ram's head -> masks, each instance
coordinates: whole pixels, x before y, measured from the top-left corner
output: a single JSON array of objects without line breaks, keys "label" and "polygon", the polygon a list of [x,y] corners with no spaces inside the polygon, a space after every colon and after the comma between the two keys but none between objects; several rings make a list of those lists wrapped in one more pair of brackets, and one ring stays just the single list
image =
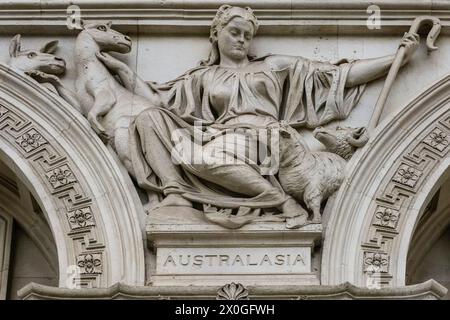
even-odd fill
[{"label": "ram's head", "polygon": [[325,145],[328,151],[332,152],[336,154],[347,160],[352,156],[356,149],[363,146],[368,142],[369,138],[366,128],[364,127],[355,128],[345,127],[344,128],[338,127],[335,129],[326,129],[321,127],[317,127],[313,133],[315,138]]}]

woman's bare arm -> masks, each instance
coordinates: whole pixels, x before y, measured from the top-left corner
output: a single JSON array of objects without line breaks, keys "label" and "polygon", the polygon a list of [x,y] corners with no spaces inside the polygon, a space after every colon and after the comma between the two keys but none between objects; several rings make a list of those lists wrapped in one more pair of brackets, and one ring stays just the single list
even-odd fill
[{"label": "woman's bare arm", "polygon": [[[381,57],[369,59],[363,59],[353,62],[348,74],[345,86],[350,87],[366,83],[374,80],[384,75],[388,72],[391,65],[396,55],[389,55]],[[401,45],[405,47],[405,57],[403,61],[403,64],[407,63],[417,48],[419,43],[419,36],[416,34],[412,34],[406,33],[402,40]],[[298,57],[283,55],[274,55],[266,58],[266,62],[273,67],[279,69],[283,69],[293,64]]]},{"label": "woman's bare arm", "polygon": [[[346,83],[346,87],[350,87],[369,82],[378,78],[384,75],[388,72],[391,65],[396,55],[389,55],[387,56],[370,59],[364,59],[354,62],[348,74]],[[405,47],[405,57],[403,61],[403,65],[407,63],[419,45],[419,36],[416,34],[406,33],[402,40],[401,45]]]}]

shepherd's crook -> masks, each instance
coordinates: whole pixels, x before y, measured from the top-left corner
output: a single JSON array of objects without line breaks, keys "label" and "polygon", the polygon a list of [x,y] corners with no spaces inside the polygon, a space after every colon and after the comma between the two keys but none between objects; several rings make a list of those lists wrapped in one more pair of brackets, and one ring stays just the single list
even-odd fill
[{"label": "shepherd's crook", "polygon": [[[400,67],[401,67],[405,53],[405,48],[402,44],[398,50],[394,59],[379,97],[376,103],[372,117],[369,123],[369,130],[373,129],[377,126],[385,104],[388,95]],[[422,25],[433,25],[427,37],[426,41],[428,52],[436,50],[437,48],[434,43],[438,36],[441,28],[440,21],[438,18],[431,16],[418,16],[413,22],[408,33],[416,33]]]}]

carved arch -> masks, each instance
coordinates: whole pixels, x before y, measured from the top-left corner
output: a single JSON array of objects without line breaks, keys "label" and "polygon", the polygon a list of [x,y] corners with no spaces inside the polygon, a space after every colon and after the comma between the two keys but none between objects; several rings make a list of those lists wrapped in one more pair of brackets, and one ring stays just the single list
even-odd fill
[{"label": "carved arch", "polygon": [[405,285],[406,265],[408,250],[416,225],[427,204],[443,182],[447,180],[450,174],[450,74],[426,90],[396,114],[389,116],[377,128],[368,144],[350,160],[348,176],[336,196],[326,230],[322,260],[322,284],[339,284],[347,281],[358,286],[366,286],[375,282],[385,286],[397,287]]},{"label": "carved arch", "polygon": [[0,159],[7,164],[27,187],[41,206],[48,221],[56,243],[59,263],[59,287],[67,287],[68,266],[78,265],[82,273],[75,280],[85,287],[108,287],[118,282],[126,283],[130,285],[143,285],[145,272],[142,228],[139,223],[139,216],[143,211],[129,178],[114,156],[106,148],[90,128],[86,120],[63,100],[53,94],[33,80],[17,73],[5,65],[0,65]]}]

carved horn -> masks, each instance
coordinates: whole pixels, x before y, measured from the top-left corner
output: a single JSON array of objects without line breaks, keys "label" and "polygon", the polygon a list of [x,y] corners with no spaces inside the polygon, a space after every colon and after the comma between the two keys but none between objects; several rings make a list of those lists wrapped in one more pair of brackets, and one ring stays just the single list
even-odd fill
[{"label": "carved horn", "polygon": [[[358,148],[363,146],[368,142],[369,138],[367,131],[365,127],[361,127],[353,130],[352,129],[352,134],[349,136],[347,140],[350,144],[351,145]],[[354,138],[353,134],[356,133],[357,137],[358,138]]]}]

